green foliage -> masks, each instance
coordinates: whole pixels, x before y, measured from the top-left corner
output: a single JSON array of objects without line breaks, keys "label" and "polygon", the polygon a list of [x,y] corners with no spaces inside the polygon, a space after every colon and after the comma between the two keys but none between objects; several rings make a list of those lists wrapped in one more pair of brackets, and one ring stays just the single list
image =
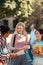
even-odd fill
[{"label": "green foliage", "polygon": [[41,3],[43,7],[43,2],[41,2]]},{"label": "green foliage", "polygon": [[[0,18],[2,18],[6,16],[11,16],[11,15],[15,17],[20,17],[18,18],[26,17],[27,18],[29,14],[30,14],[31,14],[30,9],[31,11],[32,9],[30,5],[29,0],[1,0],[0,3]],[[30,12],[30,13],[29,13],[29,12]]]},{"label": "green foliage", "polygon": [[[43,7],[43,2],[41,2],[42,6]],[[43,9],[42,10],[42,15],[43,13]]]}]

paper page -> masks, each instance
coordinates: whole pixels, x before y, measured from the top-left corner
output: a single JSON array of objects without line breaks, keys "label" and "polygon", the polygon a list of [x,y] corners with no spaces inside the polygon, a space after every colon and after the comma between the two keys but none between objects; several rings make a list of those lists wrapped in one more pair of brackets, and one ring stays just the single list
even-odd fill
[{"label": "paper page", "polygon": [[20,55],[21,55],[25,54],[24,50],[21,50],[15,54]]}]

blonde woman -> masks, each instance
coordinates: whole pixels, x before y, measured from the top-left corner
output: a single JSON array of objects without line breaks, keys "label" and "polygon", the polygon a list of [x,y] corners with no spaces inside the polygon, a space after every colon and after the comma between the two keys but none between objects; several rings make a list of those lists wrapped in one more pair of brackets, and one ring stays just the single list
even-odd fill
[{"label": "blonde woman", "polygon": [[[20,53],[19,53],[17,58],[16,57],[14,63],[12,65],[15,64],[15,65],[27,65],[26,54],[25,54],[25,50],[26,50],[30,48],[30,46],[26,44],[28,43],[28,37],[27,37],[27,34],[25,29],[25,26],[24,23],[20,22],[16,25],[15,31],[16,32],[15,35],[13,35],[12,39],[11,39],[11,42],[12,42],[13,46],[12,48],[10,47],[11,49],[15,50],[14,52],[16,53],[17,52],[20,51]],[[15,41],[14,41],[14,37],[16,35]],[[13,42],[14,42],[14,45]],[[15,50],[16,49],[16,50]],[[22,51],[21,51],[22,50]]]}]

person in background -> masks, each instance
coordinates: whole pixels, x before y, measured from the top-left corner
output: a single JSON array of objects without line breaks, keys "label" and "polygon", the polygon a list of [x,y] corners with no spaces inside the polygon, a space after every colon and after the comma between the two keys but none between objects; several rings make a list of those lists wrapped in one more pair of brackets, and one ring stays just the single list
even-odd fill
[{"label": "person in background", "polygon": [[15,43],[14,41],[14,46],[10,47],[12,51],[12,48],[14,50],[15,49],[17,50],[12,52],[16,52],[15,53],[22,50],[25,51],[23,53],[21,52],[23,54],[19,55],[18,56],[18,57],[14,59],[13,63],[12,64],[12,59],[10,65],[15,65],[13,64],[18,65],[27,65],[28,63],[27,62],[25,50],[30,49],[30,47],[31,46],[27,45],[28,41],[27,32],[26,32],[24,23],[20,22],[16,25],[15,31],[16,33],[14,36],[14,33],[11,40],[11,42],[13,45],[14,37],[16,34]]},{"label": "person in background", "polygon": [[[43,29],[38,29],[36,32],[36,37],[37,39],[34,45],[33,46],[33,52],[32,52],[34,56],[33,63],[33,65],[43,65],[43,52],[43,48],[41,48],[42,50],[40,50],[40,47],[38,46],[42,46],[43,47]],[[39,48],[35,48],[37,45]]]},{"label": "person in background", "polygon": [[32,47],[34,43],[36,40],[36,34],[35,36],[36,27],[34,23],[31,25],[31,27],[30,38],[30,43],[29,41],[30,45],[30,49],[28,51],[29,55],[31,60],[33,60],[32,49]]}]

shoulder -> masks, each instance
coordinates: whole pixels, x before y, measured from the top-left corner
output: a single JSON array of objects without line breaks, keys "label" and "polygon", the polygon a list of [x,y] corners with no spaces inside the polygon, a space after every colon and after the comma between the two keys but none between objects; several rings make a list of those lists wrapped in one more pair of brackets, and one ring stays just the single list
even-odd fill
[{"label": "shoulder", "polygon": [[12,37],[13,39],[15,35],[15,34],[13,32]]},{"label": "shoulder", "polygon": [[40,44],[43,45],[43,41],[42,40]]},{"label": "shoulder", "polygon": [[40,43],[36,40],[33,45],[36,45]]}]

